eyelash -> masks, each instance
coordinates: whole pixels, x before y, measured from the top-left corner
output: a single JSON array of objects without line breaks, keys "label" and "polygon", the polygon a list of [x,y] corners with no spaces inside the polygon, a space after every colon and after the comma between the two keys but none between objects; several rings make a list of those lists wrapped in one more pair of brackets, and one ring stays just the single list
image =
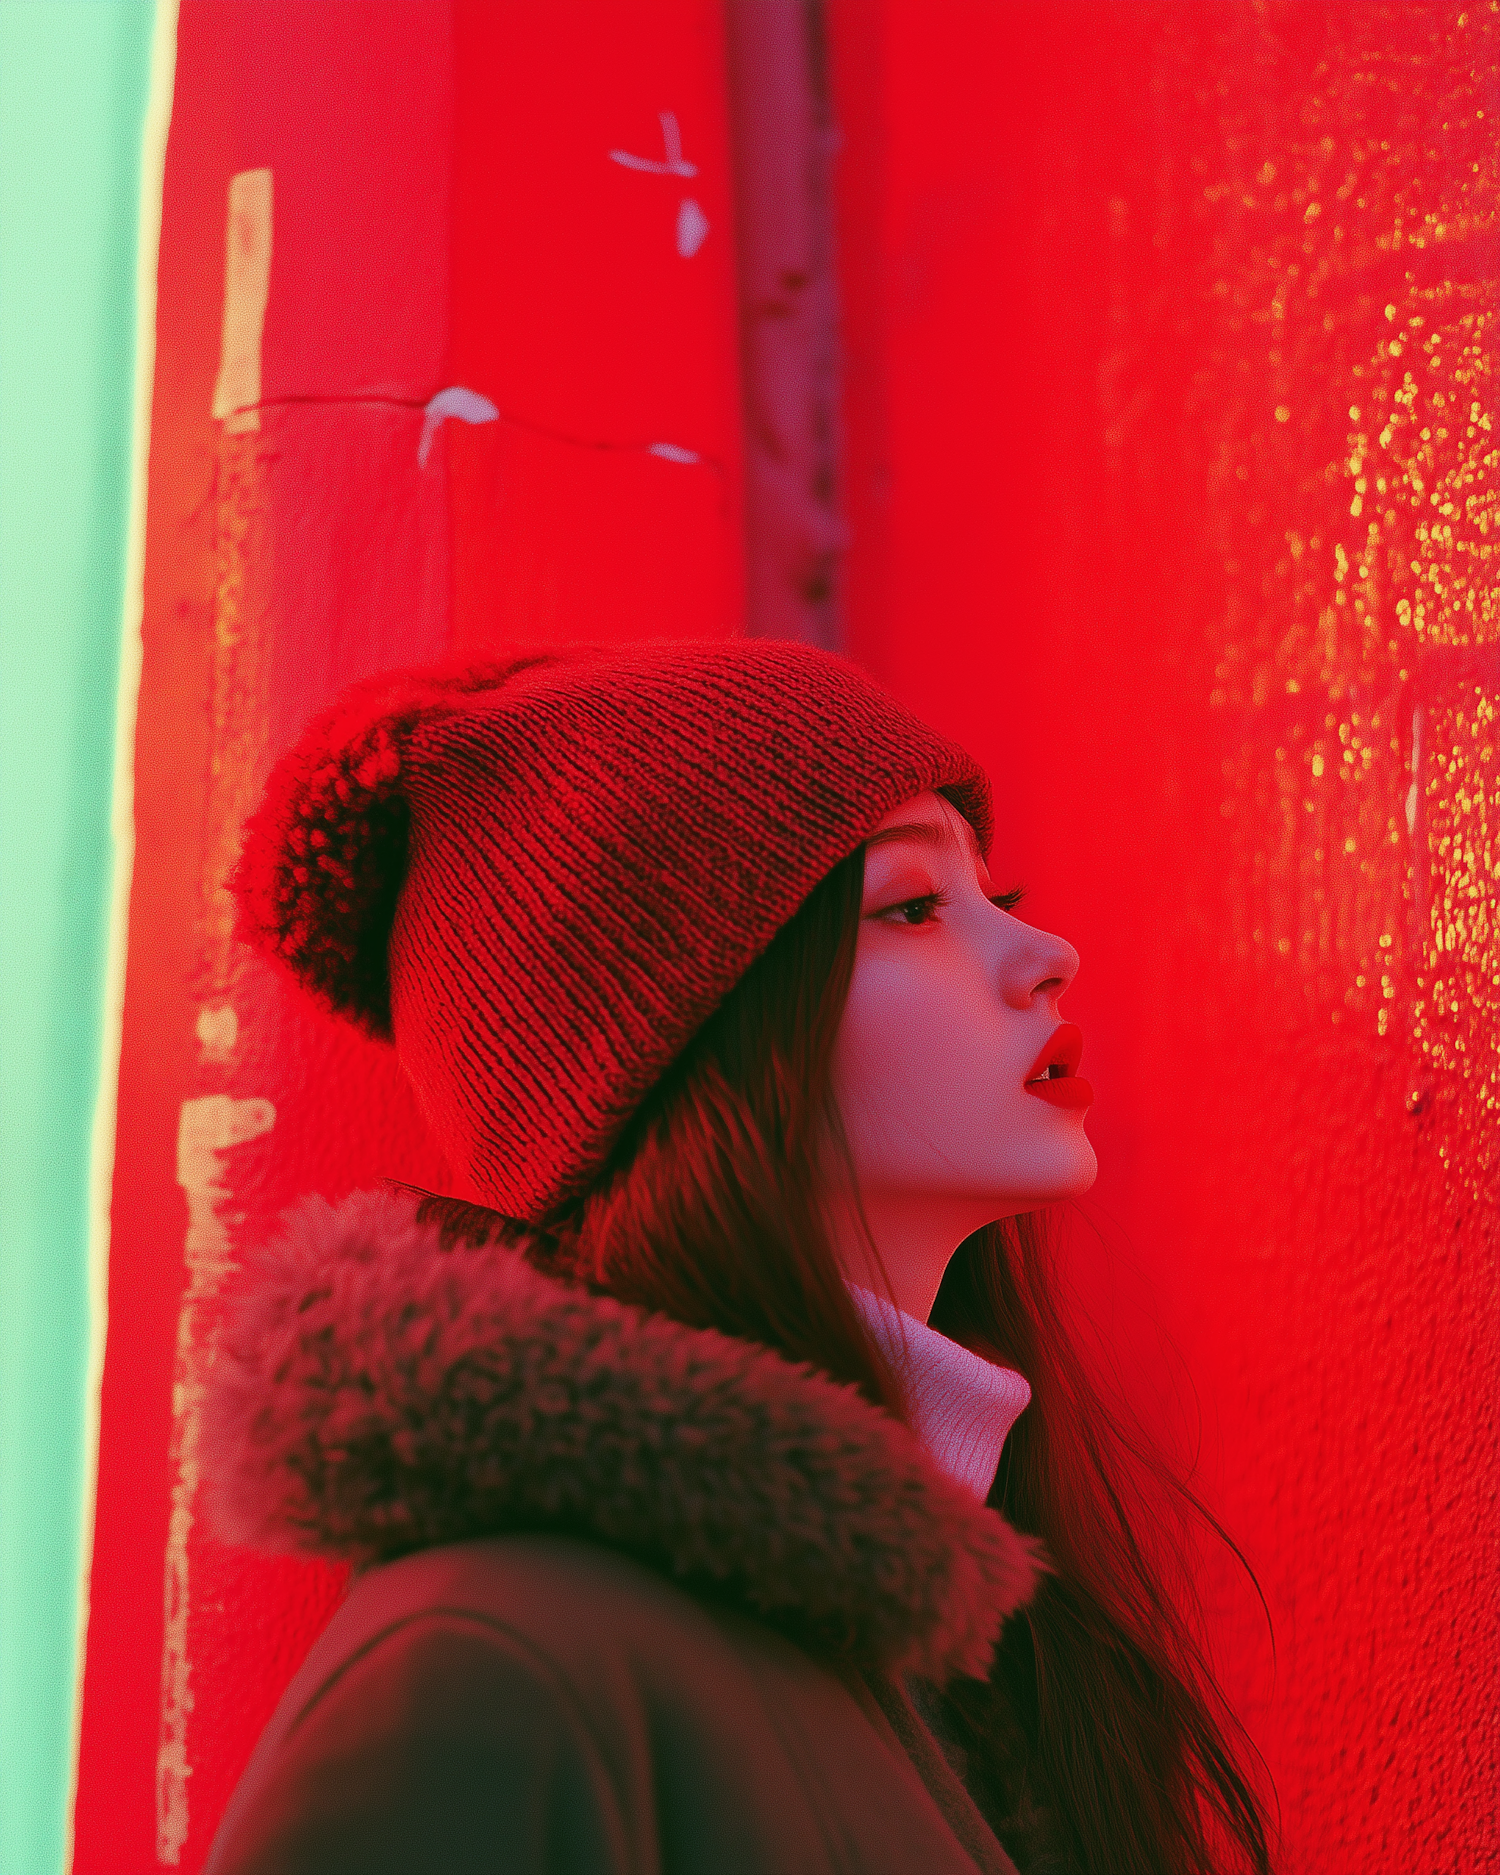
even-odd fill
[{"label": "eyelash", "polygon": [[[887,912],[879,915],[884,917],[891,913],[908,911],[917,905],[932,910],[951,904],[951,895],[942,890],[905,901],[887,908]],[[1019,887],[993,897],[990,902],[1009,913],[1024,899],[1024,889]],[[908,924],[905,928],[920,928],[927,922],[925,918],[916,924]]]}]

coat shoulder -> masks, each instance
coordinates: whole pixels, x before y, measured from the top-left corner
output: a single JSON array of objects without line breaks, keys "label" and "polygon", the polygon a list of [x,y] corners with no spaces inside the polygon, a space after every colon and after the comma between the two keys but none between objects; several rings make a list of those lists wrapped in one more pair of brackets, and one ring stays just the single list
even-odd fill
[{"label": "coat shoulder", "polygon": [[[570,1830],[589,1835],[593,1869],[711,1866],[763,1875],[791,1866],[814,1871],[866,1865],[872,1845],[905,1841],[918,1866],[953,1875],[1010,1867],[961,1841],[869,1699],[786,1638],[735,1609],[706,1602],[610,1547],[550,1534],[477,1539],[420,1552],[362,1575],[290,1686],[246,1773],[211,1866],[215,1875],[260,1875],[261,1868],[301,1868],[292,1851],[339,1839],[339,1819],[323,1815],[347,1765],[401,1767],[432,1762],[455,1787],[442,1797],[443,1823],[474,1810],[473,1834],[497,1848],[493,1792],[509,1785],[530,1816],[551,1789]],[[544,1834],[515,1868],[552,1868],[562,1844]],[[351,1815],[379,1818],[384,1806],[363,1788]],[[419,1826],[426,1804],[408,1797],[391,1814]],[[272,1841],[274,1860],[262,1863],[233,1844]],[[489,1714],[481,1725],[453,1715]]]},{"label": "coat shoulder", "polygon": [[691,1740],[764,1725],[767,1714],[811,1714],[808,1723],[847,1726],[861,1717],[847,1680],[728,1598],[722,1604],[676,1584],[658,1570],[607,1545],[553,1533],[527,1533],[475,1539],[425,1550],[365,1572],[318,1641],[287,1698],[310,1700],[369,1648],[434,1618],[474,1623],[533,1666],[575,1710],[592,1737],[612,1742],[606,1755],[631,1764],[650,1741],[674,1740],[686,1752]]},{"label": "coat shoulder", "polygon": [[[357,1578],[333,1625],[344,1628],[343,1646],[355,1642],[356,1636],[439,1608],[497,1623],[565,1668],[574,1652],[596,1657],[599,1645],[625,1646],[636,1640],[658,1641],[676,1627],[700,1638],[713,1623],[701,1604],[651,1567],[605,1544],[555,1533],[537,1532],[481,1537],[425,1549],[367,1571]],[[335,1640],[333,1626],[324,1638]]]}]

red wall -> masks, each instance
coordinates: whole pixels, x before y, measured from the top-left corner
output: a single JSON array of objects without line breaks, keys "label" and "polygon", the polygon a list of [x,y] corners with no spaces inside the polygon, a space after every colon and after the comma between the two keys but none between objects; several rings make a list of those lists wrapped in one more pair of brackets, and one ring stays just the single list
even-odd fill
[{"label": "red wall", "polygon": [[[194,1425],[225,1257],[305,1190],[335,1196],[386,1174],[454,1190],[389,1054],[318,1018],[232,940],[223,876],[269,763],[327,698],[362,673],[500,639],[728,632],[741,624],[738,379],[722,25],[714,5],[661,6],[650,21],[512,6],[385,0],[311,8],[275,0],[184,0],[163,208],[141,704],[136,749],[139,854],[132,898],[98,1496],[74,1861],[84,1875],[198,1866],[256,1735],[342,1587],[337,1571],[260,1561],[214,1544],[196,1516]],[[224,299],[226,190],[233,175],[272,170],[273,236],[258,428],[238,433],[210,419]],[[454,383],[479,392],[502,414],[478,428],[450,419],[419,463],[424,404]],[[661,109],[677,113],[691,184],[611,163],[610,150],[662,157]],[[680,254],[677,216],[689,196],[708,227]]]},{"label": "red wall", "polygon": [[[452,76],[442,11],[417,0],[297,10],[267,0],[181,8],[176,88],[164,188],[148,515],[144,663],[136,746],[137,855],[131,906],[96,1523],[73,1866],[92,1875],[198,1863],[254,1733],[339,1591],[334,1573],[259,1562],[208,1542],[195,1515],[194,1399],[207,1356],[220,1254],[307,1188],[334,1193],[389,1170],[427,1181],[445,1176],[386,1054],[313,1017],[231,941],[223,873],[269,760],[332,688],[374,667],[442,650],[448,615],[447,513],[440,477],[416,474],[420,405],[437,385],[445,345]],[[210,419],[224,298],[226,189],[234,173],[269,166],[274,174],[274,240],[259,429],[232,434]]]},{"label": "red wall", "polygon": [[[1287,1815],[1287,1870],[1475,1869],[1493,1852],[1496,952],[1494,487],[1495,91],[1493,14],[1423,5],[1196,7],[829,0],[844,379],[845,622],[851,651],[991,766],[1001,810],[998,872],[1029,883],[1028,914],[1077,942],[1101,1176],[1070,1253],[1136,1406],[1169,1437],[1202,1409],[1200,1482],[1259,1572],[1277,1626],[1275,1668],[1252,1592],[1212,1556],[1203,1573],[1229,1687],[1274,1770]],[[739,343],[723,17],[715,0],[637,6],[184,0],[163,219],[133,888],[99,1488],[74,1866],[87,1875],[197,1866],[261,1722],[340,1587],[332,1572],[261,1564],[208,1542],[193,1515],[191,1425],[223,1253],[305,1189],[335,1194],[385,1173],[450,1184],[386,1056],[313,1019],[229,941],[221,872],[267,763],[324,697],[356,674],[461,643],[742,630],[745,592]],[[260,429],[228,435],[208,415],[219,351],[228,178],[268,165],[275,187]],[[458,383],[493,402],[495,422],[444,425],[425,468],[416,459],[425,400]],[[694,177],[645,173],[609,156],[664,157],[660,111],[674,112]],[[691,198],[708,231],[680,253],[677,221]]]},{"label": "red wall", "polygon": [[[848,624],[853,652],[987,763],[1000,801],[997,878],[1029,882],[1026,915],[1074,940],[1084,960],[1069,1011],[1085,1028],[1101,1176],[1093,1193],[1072,1242],[1076,1273],[1140,1409],[1165,1432],[1201,1413],[1200,1483],[1255,1567],[1275,1618],[1275,1664],[1256,1599],[1222,1556],[1204,1564],[1226,1683],[1273,1769],[1285,1810],[1288,1870],[1477,1869],[1496,1853],[1495,1182],[1500,970],[1494,930],[1500,662],[1495,569],[1496,28],[1493,11],[1429,6],[1109,6],[835,0],[847,369]],[[1414,712],[1425,726],[1408,829]]]},{"label": "red wall", "polygon": [[[484,389],[507,420],[474,429],[448,426],[455,552],[454,631],[457,645],[479,644],[509,630],[540,639],[715,635],[743,628],[741,416],[725,48],[721,8],[707,0],[652,0],[650,7],[538,7],[529,0],[461,0],[455,8],[456,127],[449,380]],[[611,160],[611,153],[664,163],[663,111],[673,115],[688,175],[652,173]],[[698,218],[684,254],[677,234],[684,212]]]}]

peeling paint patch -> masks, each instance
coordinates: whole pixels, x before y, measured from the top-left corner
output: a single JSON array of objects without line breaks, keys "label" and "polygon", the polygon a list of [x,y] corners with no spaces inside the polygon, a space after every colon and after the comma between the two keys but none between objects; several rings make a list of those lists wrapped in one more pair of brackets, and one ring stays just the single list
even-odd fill
[{"label": "peeling paint patch", "polygon": [[232,1056],[238,1039],[238,1020],[233,1006],[214,1007],[206,1006],[199,1010],[194,1032],[200,1045],[201,1057],[206,1062],[223,1063]]},{"label": "peeling paint patch", "polygon": [[220,363],[212,397],[211,416],[234,432],[260,429],[262,335],[268,296],[272,245],[272,171],[265,168],[240,172],[231,179],[228,191],[225,280]]},{"label": "peeling paint patch", "polygon": [[660,112],[659,119],[662,129],[665,160],[661,161],[639,157],[621,150],[609,151],[609,159],[623,167],[643,173],[691,178],[698,174],[697,166],[683,158],[680,128],[674,112]]},{"label": "peeling paint patch", "polygon": [[699,453],[688,448],[670,443],[660,442],[648,445],[647,453],[664,460],[687,465],[698,464],[702,459]]},{"label": "peeling paint patch", "polygon": [[699,205],[693,198],[685,198],[679,208],[676,225],[676,240],[677,252],[684,258],[691,258],[700,250],[710,231],[710,224]]},{"label": "peeling paint patch", "polygon": [[275,1124],[276,1110],[270,1100],[220,1094],[184,1100],[181,1106],[177,1150],[177,1181],[187,1195],[189,1217],[184,1249],[187,1285],[178,1316],[172,1397],[173,1419],[170,1454],[172,1493],[164,1572],[164,1626],[156,1781],[157,1861],[176,1866],[189,1830],[187,1729],[192,1700],[188,1626],[190,1609],[188,1545],[199,1478],[199,1449],[204,1381],[213,1350],[209,1307],[231,1265],[230,1229],[238,1215],[219,1210],[229,1191],[222,1181],[222,1152],[268,1133]]},{"label": "peeling paint patch", "polygon": [[436,432],[446,418],[451,416],[471,425],[495,421],[499,415],[497,406],[479,393],[462,386],[453,386],[438,392],[425,406],[423,426],[418,446],[418,467],[425,467]]}]

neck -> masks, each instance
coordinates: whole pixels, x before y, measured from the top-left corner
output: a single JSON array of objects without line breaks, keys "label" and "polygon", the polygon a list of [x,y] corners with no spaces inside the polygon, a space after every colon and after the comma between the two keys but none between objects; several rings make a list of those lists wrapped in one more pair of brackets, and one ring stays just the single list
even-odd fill
[{"label": "neck", "polygon": [[872,1335],[895,1370],[903,1388],[912,1427],[942,1469],[982,1500],[988,1496],[1006,1437],[1030,1398],[1030,1387],[1021,1374],[976,1355],[873,1292],[849,1282],[848,1289]]},{"label": "neck", "polygon": [[849,1276],[875,1277],[876,1282],[889,1282],[900,1311],[921,1323],[928,1321],[941,1282],[959,1244],[997,1216],[993,1194],[981,1199],[940,1194],[878,1189],[864,1192],[858,1204],[844,1191],[829,1206],[829,1225],[839,1263]]}]

